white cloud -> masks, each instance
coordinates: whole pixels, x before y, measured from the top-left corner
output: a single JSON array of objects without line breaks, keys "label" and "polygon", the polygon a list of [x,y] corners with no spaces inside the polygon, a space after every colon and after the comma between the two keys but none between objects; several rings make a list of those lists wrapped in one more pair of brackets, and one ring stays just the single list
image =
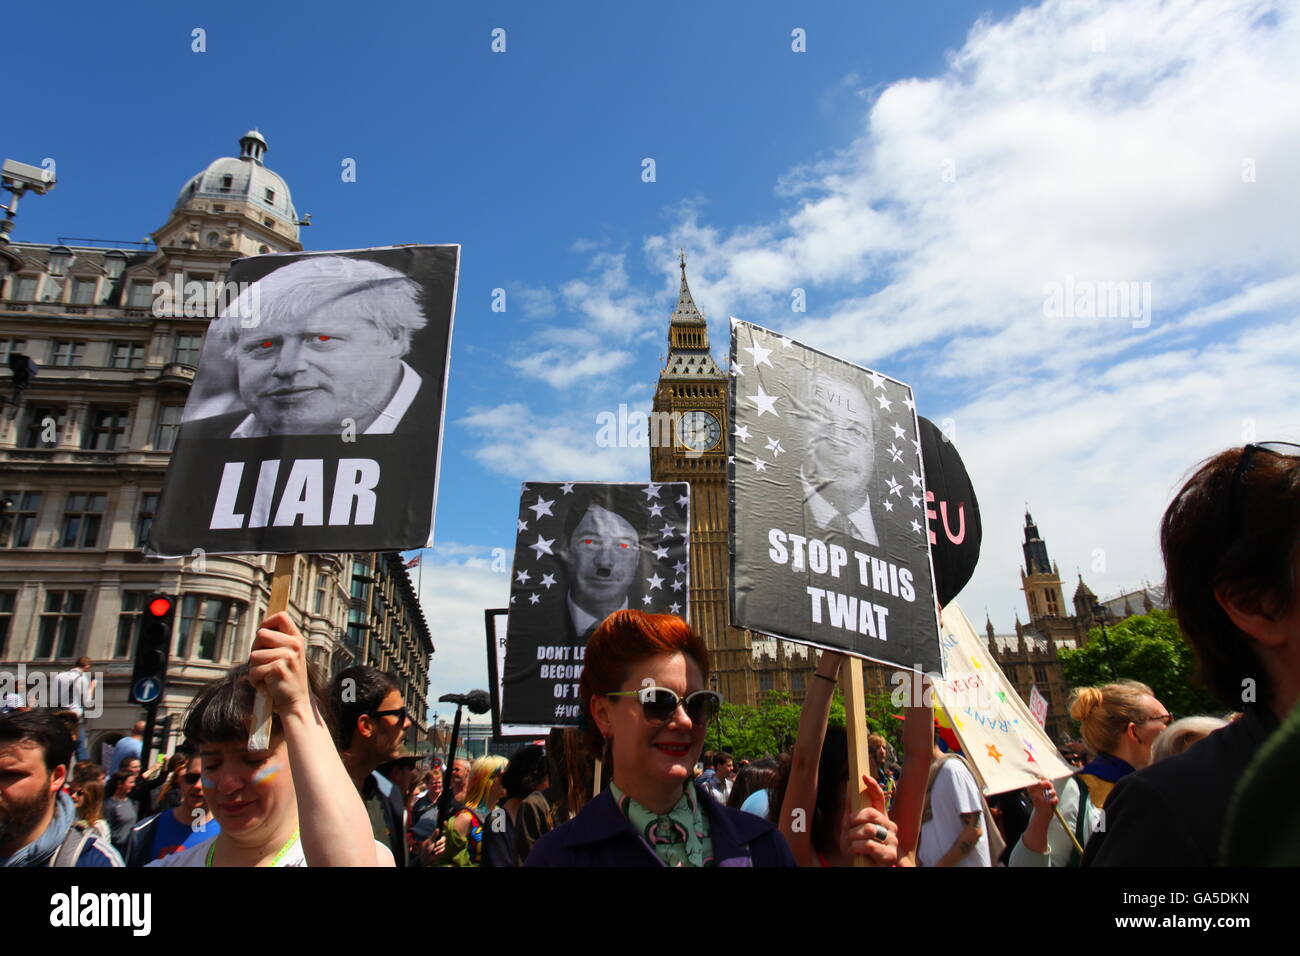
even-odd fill
[{"label": "white cloud", "polygon": [[[522,404],[510,403],[488,408],[475,408],[457,423],[475,430],[482,442],[472,453],[476,460],[493,471],[522,480],[549,481],[584,480],[618,481],[646,477],[649,469],[649,451],[643,447],[604,447],[601,443],[601,414],[619,417],[620,407],[581,410],[576,404],[547,415],[537,414]],[[635,410],[622,405],[624,418]]]},{"label": "white cloud", "polygon": [[445,718],[450,718],[454,709],[450,704],[436,704],[438,697],[448,693],[463,693],[475,689],[488,689],[487,651],[484,612],[488,608],[504,607],[509,599],[509,574],[464,564],[430,562],[419,577],[421,604],[436,648],[430,664],[431,705]]},{"label": "white cloud", "polygon": [[633,353],[623,350],[601,350],[597,348],[580,348],[570,343],[567,347],[539,350],[521,359],[510,360],[509,364],[527,376],[539,379],[558,389],[589,388],[632,361]]}]

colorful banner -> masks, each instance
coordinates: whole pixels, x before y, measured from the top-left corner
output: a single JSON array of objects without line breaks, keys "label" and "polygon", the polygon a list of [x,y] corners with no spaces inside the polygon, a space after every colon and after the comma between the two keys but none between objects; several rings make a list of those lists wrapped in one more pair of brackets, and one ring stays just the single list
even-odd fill
[{"label": "colorful banner", "polygon": [[1075,772],[1060,757],[1057,750],[1001,670],[957,603],[952,603],[943,609],[941,643],[944,660],[944,679],[934,681],[935,703],[945,710],[964,752],[979,774],[986,796],[1019,789],[1043,777],[1057,781]]},{"label": "colorful banner", "polygon": [[689,605],[689,487],[688,483],[628,484],[580,482],[552,483],[529,482],[522,486],[502,681],[499,689],[501,726],[576,726],[580,709],[577,692],[587,640],[608,614],[623,608],[687,616]]},{"label": "colorful banner", "polygon": [[730,467],[732,580],[732,622],[740,627],[909,669],[932,672],[940,667],[937,614],[926,511],[927,492],[913,392],[905,384],[817,351],[762,328],[733,319],[731,344],[733,457]]},{"label": "colorful banner", "polygon": [[148,553],[154,556],[189,556],[198,549],[211,553],[272,553],[407,550],[431,544],[460,247],[414,245],[339,252],[277,254],[237,260],[229,271],[225,306],[209,326],[149,539]]}]

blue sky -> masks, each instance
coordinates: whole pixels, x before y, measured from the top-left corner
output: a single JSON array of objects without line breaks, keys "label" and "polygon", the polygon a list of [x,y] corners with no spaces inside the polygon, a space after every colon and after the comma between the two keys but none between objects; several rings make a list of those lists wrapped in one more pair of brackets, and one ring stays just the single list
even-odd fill
[{"label": "blue sky", "polygon": [[[1076,566],[1102,597],[1160,578],[1156,522],[1185,471],[1207,454],[1249,439],[1300,438],[1298,192],[1300,117],[1294,67],[1300,56],[1295,10],[1270,1],[1077,2],[1032,5],[943,3],[475,4],[385,4],[370,18],[352,4],[132,4],[129,16],[86,2],[63,5],[57,26],[11,28],[7,71],[27,97],[8,111],[4,155],[31,163],[57,159],[58,189],[22,205],[15,238],[51,242],[60,236],[137,240],[162,225],[182,185],[255,125],[268,139],[267,165],[287,179],[297,210],[314,216],[302,239],[309,250],[429,241],[464,245],[435,550],[427,554],[421,582],[435,640],[434,695],[486,685],[481,609],[506,601],[508,576],[492,569],[492,548],[511,549],[520,480],[644,479],[647,450],[596,447],[598,413],[648,407],[676,291],[676,248],[685,246],[695,299],[711,321],[715,357],[725,361],[728,314],[766,325],[910,383],[922,413],[951,432],[980,495],[986,535],[980,569],[959,600],[971,618],[1007,631],[1023,604],[1016,575],[1024,503],[1029,502],[1071,596]],[[1144,314],[1055,315],[1044,303],[1065,283],[1130,283]],[[491,312],[492,289],[506,289],[506,312]],[[341,181],[343,159],[356,159],[357,182]],[[206,30],[206,53],[191,51],[193,28]],[[505,29],[505,53],[491,52],[493,28]],[[806,312],[791,311],[793,289],[805,290]],[[794,29],[806,31],[806,53],[791,50]],[[655,160],[655,182],[641,181],[644,158]]]}]

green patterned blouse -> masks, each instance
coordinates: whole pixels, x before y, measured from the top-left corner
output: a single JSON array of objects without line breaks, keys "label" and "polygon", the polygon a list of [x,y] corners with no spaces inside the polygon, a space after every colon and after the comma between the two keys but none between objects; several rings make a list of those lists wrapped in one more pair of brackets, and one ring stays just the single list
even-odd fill
[{"label": "green patterned blouse", "polygon": [[655,814],[628,796],[611,780],[610,790],[618,808],[637,832],[667,866],[715,866],[715,862],[706,811],[699,805],[695,787],[687,785],[681,799],[667,815]]}]

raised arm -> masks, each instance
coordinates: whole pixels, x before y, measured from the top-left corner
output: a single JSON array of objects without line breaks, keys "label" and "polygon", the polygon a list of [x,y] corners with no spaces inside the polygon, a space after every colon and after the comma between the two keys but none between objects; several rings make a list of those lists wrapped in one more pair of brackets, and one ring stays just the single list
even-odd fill
[{"label": "raised arm", "polygon": [[275,712],[280,716],[295,790],[302,846],[309,867],[393,865],[391,856],[381,860],[363,803],[339,756],[326,723],[312,699],[309,688],[306,643],[288,614],[282,611],[266,619],[258,630],[249,659],[249,678],[254,687],[266,686]]},{"label": "raised arm", "polygon": [[839,669],[845,655],[823,650],[810,686],[807,690],[784,798],[778,820],[780,830],[790,847],[796,863],[802,867],[815,864],[811,838],[811,823],[817,795],[817,772]]},{"label": "raised arm", "polygon": [[897,823],[900,865],[915,865],[915,855],[919,841],[925,797],[934,745],[932,689],[926,677],[913,677],[912,689],[919,688],[920,694],[910,702],[918,705],[904,708],[903,745],[903,764],[892,808],[892,819]]}]

